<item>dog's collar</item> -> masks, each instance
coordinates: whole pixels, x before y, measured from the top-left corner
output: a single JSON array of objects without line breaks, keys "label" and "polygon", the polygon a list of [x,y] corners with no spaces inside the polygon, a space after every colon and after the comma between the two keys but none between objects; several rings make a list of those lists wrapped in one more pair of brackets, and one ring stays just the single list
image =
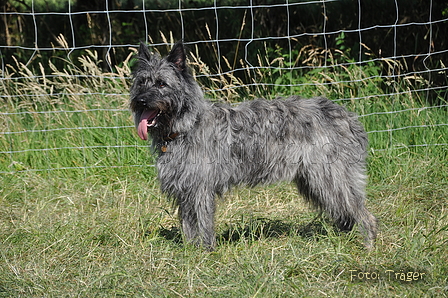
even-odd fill
[{"label": "dog's collar", "polygon": [[174,140],[179,134],[180,133],[173,133],[165,137],[163,137],[164,144],[161,144],[160,149],[163,153],[167,152],[168,148],[168,143]]},{"label": "dog's collar", "polygon": [[173,140],[180,134],[178,133],[173,133],[163,138],[164,141],[168,142]]}]

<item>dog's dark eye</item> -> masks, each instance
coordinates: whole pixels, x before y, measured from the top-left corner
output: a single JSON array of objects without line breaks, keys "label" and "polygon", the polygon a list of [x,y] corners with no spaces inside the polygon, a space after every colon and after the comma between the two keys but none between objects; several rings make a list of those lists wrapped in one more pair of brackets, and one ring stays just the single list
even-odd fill
[{"label": "dog's dark eye", "polygon": [[158,88],[164,88],[168,85],[163,81],[158,81],[156,84]]},{"label": "dog's dark eye", "polygon": [[147,81],[145,80],[140,80],[138,83],[139,86],[145,86]]}]

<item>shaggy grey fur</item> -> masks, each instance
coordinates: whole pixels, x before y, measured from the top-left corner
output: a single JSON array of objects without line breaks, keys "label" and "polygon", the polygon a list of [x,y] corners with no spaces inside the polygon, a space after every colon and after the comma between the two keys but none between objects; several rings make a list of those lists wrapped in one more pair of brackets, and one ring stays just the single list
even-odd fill
[{"label": "shaggy grey fur", "polygon": [[158,156],[157,167],[162,191],[172,198],[178,206],[182,228],[186,240],[211,249],[215,248],[214,220],[216,195],[221,195],[234,185],[245,185],[252,186],[283,181],[293,181],[305,199],[320,210],[325,211],[341,230],[350,230],[357,223],[365,237],[365,245],[371,248],[377,233],[377,219],[364,207],[366,181],[365,166],[366,150],[368,142],[366,133],[354,114],[323,97],[304,99],[294,96],[283,99],[267,100],[259,99],[242,103],[236,107],[214,103],[204,100],[202,91],[188,69],[183,44],[178,41],[166,58],[150,53],[145,43],[140,45],[138,66],[135,71],[130,104],[139,136],[145,140],[150,136]]}]

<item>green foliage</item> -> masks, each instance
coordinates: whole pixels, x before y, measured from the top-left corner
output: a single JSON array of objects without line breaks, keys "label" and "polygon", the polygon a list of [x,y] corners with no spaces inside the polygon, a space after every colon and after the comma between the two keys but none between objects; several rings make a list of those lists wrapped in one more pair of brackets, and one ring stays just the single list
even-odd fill
[{"label": "green foliage", "polygon": [[[34,6],[34,10],[38,12],[47,11],[60,11],[67,10],[68,5],[70,1],[68,0],[24,0],[22,1],[10,1],[14,4],[19,6],[23,6],[24,9],[28,9]],[[75,1],[72,1],[72,5],[73,3]]]},{"label": "green foliage", "polygon": [[[339,102],[362,116],[361,120],[370,133],[368,207],[380,220],[380,232],[375,250],[368,252],[362,246],[362,240],[356,230],[350,233],[339,233],[323,218],[312,220],[316,214],[297,197],[297,192],[291,185],[283,184],[252,189],[235,189],[219,202],[217,218],[218,247],[214,253],[208,253],[182,243],[176,214],[159,190],[153,158],[146,144],[138,140],[127,108],[129,81],[121,78],[129,76],[129,61],[123,64],[118,75],[102,72],[97,53],[91,52],[82,57],[78,67],[67,61],[63,70],[51,65],[53,75],[43,72],[39,78],[22,63],[8,68],[5,77],[22,76],[23,80],[1,80],[0,90],[9,100],[1,102],[0,155],[0,297],[234,297],[356,297],[363,296],[386,297],[445,297],[447,293],[448,185],[447,146],[435,146],[447,143],[447,125],[448,114],[446,108],[430,108],[423,94],[412,91],[415,85],[423,83],[415,79],[396,82],[377,76],[388,71],[380,62],[356,65],[348,58],[316,49],[294,50],[290,57],[277,47],[269,57],[260,55],[260,66],[282,65],[284,69],[260,68],[249,79],[264,79],[268,85],[244,86],[231,74],[210,80],[209,88],[219,85],[224,90],[206,94],[237,100],[238,92],[251,94],[254,90],[267,97],[274,97],[279,90],[287,94],[292,91],[307,95],[324,94]],[[388,278],[387,272],[424,274],[421,280],[402,281],[398,278]],[[353,280],[352,272],[377,272],[383,278],[375,280]],[[207,74],[209,69],[199,56],[192,56],[197,74]],[[318,66],[325,61],[341,65],[324,71]],[[396,90],[394,94],[386,95],[380,85]],[[275,86],[275,82],[287,85],[299,82],[300,86]],[[303,63],[309,68],[288,69]]]},{"label": "green foliage", "polygon": [[[46,66],[46,61],[57,54],[66,58],[67,52],[61,49],[58,39],[61,34],[67,38],[69,48],[78,47],[69,53],[74,62],[85,53],[80,47],[91,45],[117,45],[136,44],[141,40],[149,40],[153,45],[164,42],[160,33],[173,35],[174,40],[183,39],[188,42],[202,40],[197,46],[200,53],[211,53],[202,57],[206,64],[213,66],[223,57],[217,57],[215,39],[225,40],[237,38],[240,42],[219,42],[220,50],[231,61],[229,71],[242,59],[257,61],[256,52],[266,41],[269,48],[274,48],[277,44],[282,48],[287,49],[291,40],[283,38],[287,33],[296,37],[297,46],[301,48],[305,46],[335,48],[340,50],[351,59],[359,60],[360,40],[358,29],[358,3],[350,0],[331,1],[325,4],[325,16],[323,16],[322,3],[310,1],[288,1],[290,4],[301,2],[301,5],[291,5],[286,9],[277,1],[269,0],[251,10],[247,8],[247,1],[235,0],[218,1],[216,13],[213,8],[216,1],[208,0],[181,1],[182,10],[179,14],[179,0],[162,1],[145,0],[146,18],[135,9],[143,9],[143,1],[85,1],[27,0],[23,1],[0,1],[1,16],[0,39],[3,46],[1,56],[5,64],[14,64],[14,57],[23,62],[36,65],[40,63]],[[388,26],[379,26],[372,30],[362,30],[362,46],[368,47],[376,56],[389,57],[394,54],[406,56],[410,53],[428,53],[429,27],[410,24],[426,23],[430,18],[433,22],[431,26],[431,36],[440,51],[435,59],[426,59],[425,64],[419,59],[406,61],[413,69],[426,70],[427,65],[435,69],[438,62],[447,60],[447,42],[444,34],[447,30],[448,22],[442,20],[447,10],[446,4],[439,1],[433,2],[431,18],[428,3],[424,1],[397,0],[400,18],[407,26],[398,26],[394,35]],[[362,2],[361,13],[362,28],[367,28],[381,24],[393,24],[396,18],[394,2],[370,0]],[[106,59],[110,60],[113,69],[127,58],[127,48],[119,46],[108,52],[106,48],[102,53],[101,68],[110,70]],[[343,29],[341,33],[315,36],[301,33],[323,32],[324,17],[327,22],[326,32],[333,32]],[[280,37],[271,40],[261,41],[256,38],[265,36]],[[33,17],[21,13],[30,13],[33,9],[40,14]],[[34,51],[35,46],[49,49],[56,48],[60,49]],[[234,74],[247,83],[245,75]],[[69,3],[74,14],[69,15]],[[134,14],[122,12],[136,10]],[[360,56],[363,61],[370,57]],[[60,12],[68,14],[55,14],[50,12]],[[109,13],[106,15],[106,2]],[[204,10],[194,9],[200,8],[209,8]]]}]

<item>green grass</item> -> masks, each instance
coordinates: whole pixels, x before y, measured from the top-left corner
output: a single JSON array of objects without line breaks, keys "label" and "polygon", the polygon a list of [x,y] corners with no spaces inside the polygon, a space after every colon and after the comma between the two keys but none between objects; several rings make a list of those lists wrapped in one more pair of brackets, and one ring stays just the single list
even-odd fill
[{"label": "green grass", "polygon": [[[324,219],[313,220],[316,214],[297,197],[294,187],[286,183],[253,189],[239,188],[232,191],[219,201],[216,227],[219,247],[211,253],[183,244],[178,229],[177,216],[171,205],[159,191],[154,166],[154,158],[145,144],[137,139],[130,115],[126,110],[128,81],[99,77],[81,80],[70,77],[46,77],[46,82],[29,78],[1,88],[4,95],[16,95],[2,104],[1,132],[19,132],[0,135],[0,243],[0,297],[328,297],[448,297],[448,291],[448,151],[447,143],[448,129],[445,125],[448,114],[446,108],[419,109],[427,105],[418,94],[410,93],[388,97],[376,96],[339,102],[365,117],[360,118],[368,131],[426,125],[422,127],[370,133],[368,207],[380,220],[380,232],[374,251],[364,250],[359,232],[339,233]],[[346,95],[347,88],[334,88],[324,85],[304,90],[307,95],[321,93],[333,99],[382,94],[376,82],[365,81],[365,87],[348,86],[358,94]],[[64,95],[52,95],[38,98],[26,95],[49,93],[51,86]],[[86,69],[69,69],[74,74],[96,70],[86,58]],[[381,277],[374,280],[360,280],[352,276],[358,273]],[[409,272],[417,273],[421,280],[400,281]],[[315,74],[310,81],[321,82],[329,78]],[[406,111],[392,114],[368,114],[398,110]],[[61,110],[68,112],[40,113],[20,113]],[[98,95],[78,95],[94,89]],[[359,69],[348,72],[369,77]],[[107,127],[111,128],[71,129],[80,127]],[[402,91],[414,87],[402,85]]]}]

